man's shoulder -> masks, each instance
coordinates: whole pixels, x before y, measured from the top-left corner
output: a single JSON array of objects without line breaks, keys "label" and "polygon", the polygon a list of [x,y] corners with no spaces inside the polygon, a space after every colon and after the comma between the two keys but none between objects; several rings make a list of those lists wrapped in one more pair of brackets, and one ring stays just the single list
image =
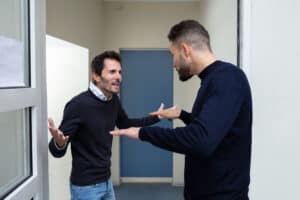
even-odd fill
[{"label": "man's shoulder", "polygon": [[220,62],[222,66],[222,67],[219,68],[219,71],[222,71],[220,72],[228,70],[239,71],[240,69],[238,66],[232,63],[224,61],[220,61]]},{"label": "man's shoulder", "polygon": [[87,90],[85,91],[81,91],[83,92],[79,93],[71,98],[71,102],[73,100],[77,100],[83,98],[84,98],[89,95],[89,91]]},{"label": "man's shoulder", "polygon": [[67,104],[78,104],[83,102],[87,100],[87,98],[91,95],[88,93],[91,93],[87,90],[85,91],[84,91],[78,94],[70,99]]},{"label": "man's shoulder", "polygon": [[245,91],[249,91],[251,94],[250,89],[250,87],[248,79],[246,75],[243,70],[239,67],[233,64],[227,62],[223,62],[223,66],[219,68],[212,78],[212,85],[216,88],[223,90],[227,88],[228,89],[233,92],[234,91],[240,91],[244,92]]},{"label": "man's shoulder", "polygon": [[221,61],[222,65],[215,73],[216,77],[240,77],[240,78],[245,76],[245,75],[242,69],[238,66],[229,62]]}]

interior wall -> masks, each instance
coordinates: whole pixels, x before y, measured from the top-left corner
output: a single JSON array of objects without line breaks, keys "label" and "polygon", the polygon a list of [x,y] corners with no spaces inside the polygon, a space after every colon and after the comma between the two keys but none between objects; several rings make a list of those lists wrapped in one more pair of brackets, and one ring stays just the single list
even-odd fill
[{"label": "interior wall", "polygon": [[299,116],[300,110],[300,96],[299,89],[300,81],[299,76],[300,70],[299,66],[300,44],[299,31],[300,33],[299,19],[300,1],[294,0],[281,1],[279,0],[253,0],[251,3],[251,41],[249,41],[251,46],[250,65],[250,74],[254,103],[253,146],[251,180],[251,199],[270,199],[274,200],[291,199],[300,199],[299,187],[300,173],[299,174],[300,164],[299,128],[300,120]]},{"label": "interior wall", "polygon": [[103,51],[103,39],[104,35],[103,22],[103,2],[99,0],[46,0],[46,9],[47,13],[46,20],[46,30],[47,34],[51,35],[56,37],[73,43],[84,47],[89,49],[89,60],[91,61],[93,57],[97,55]]},{"label": "interior wall", "polygon": [[[104,47],[107,49],[112,49],[117,51],[121,48],[132,48],[136,49],[151,48],[168,48],[169,43],[167,37],[170,27],[184,19],[194,19],[199,20],[202,24],[206,26],[211,35],[212,45],[213,50],[218,57],[234,63],[236,63],[236,10],[237,8],[235,0],[226,1],[226,2],[215,0],[204,0],[197,2],[188,2],[184,3],[180,2],[167,3],[131,2],[104,2],[104,24],[105,34]],[[196,77],[189,81],[184,83],[178,81],[178,76],[176,71],[174,71],[174,103],[184,109],[190,111],[200,83],[199,79]],[[184,159],[182,155],[174,154],[173,164],[174,170],[173,183],[177,185],[183,184],[183,179]],[[119,138],[115,136],[113,145],[112,168],[112,178],[114,183],[119,183]],[[184,125],[178,120],[174,120],[174,127]],[[208,13],[212,17],[207,17]]]},{"label": "interior wall", "polygon": [[[47,50],[46,48],[47,87],[48,117],[51,117],[54,121],[57,128],[62,120],[64,108],[67,102],[71,100],[71,98],[87,89],[88,85],[88,49],[79,46],[59,39],[51,36],[47,36],[46,40]],[[71,170],[72,160],[70,152],[70,145],[66,154],[63,158],[55,158],[48,152],[49,164],[49,186],[50,200],[65,199],[70,199],[69,188],[69,179]],[[52,137],[49,132],[48,136],[49,142]]]},{"label": "interior wall", "polygon": [[198,18],[200,23],[202,23],[208,31],[210,35],[212,49],[217,58],[235,64],[237,63],[237,4],[237,0],[228,0],[224,1],[214,0],[200,0],[198,10],[199,16]]}]

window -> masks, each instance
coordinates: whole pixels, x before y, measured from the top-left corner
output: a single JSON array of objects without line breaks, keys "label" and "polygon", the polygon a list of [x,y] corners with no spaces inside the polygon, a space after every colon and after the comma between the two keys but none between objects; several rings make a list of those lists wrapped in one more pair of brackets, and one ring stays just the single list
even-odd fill
[{"label": "window", "polygon": [[26,0],[1,0],[0,7],[0,88],[23,87],[29,86],[29,43],[28,8],[28,4]]},{"label": "window", "polygon": [[6,112],[0,112],[0,128],[1,126],[0,137],[1,137],[0,144],[2,150],[0,152],[1,163],[0,168],[0,199],[20,183],[31,175],[31,171],[30,130],[30,116],[29,109],[23,109]]},{"label": "window", "polygon": [[47,135],[45,64],[45,0],[1,0],[0,3],[0,163],[0,199],[11,200],[48,199],[48,178]]}]

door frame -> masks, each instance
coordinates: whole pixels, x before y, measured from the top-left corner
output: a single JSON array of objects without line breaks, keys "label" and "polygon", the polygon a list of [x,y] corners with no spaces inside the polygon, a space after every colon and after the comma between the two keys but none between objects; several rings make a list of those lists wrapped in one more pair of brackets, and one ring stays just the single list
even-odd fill
[{"label": "door frame", "polygon": [[238,35],[239,39],[238,44],[238,52],[239,50],[238,57],[238,62],[240,66],[248,77],[250,84],[251,82],[251,76],[250,72],[251,60],[251,19],[252,16],[251,13],[252,9],[252,5],[251,0],[238,0]]},{"label": "door frame", "polygon": [[31,112],[30,118],[31,134],[30,142],[31,144],[31,155],[32,171],[31,176],[10,192],[5,198],[5,200],[31,199],[38,200],[49,200],[48,181],[48,156],[47,115],[46,90],[45,58],[45,46],[46,24],[45,9],[46,5],[45,0],[28,0],[29,4],[28,8],[29,12],[29,17],[28,21],[29,25],[29,31],[30,35],[29,40],[30,47],[29,51],[30,63],[30,87],[20,88],[0,89],[0,111],[8,111],[17,109],[30,108]]}]

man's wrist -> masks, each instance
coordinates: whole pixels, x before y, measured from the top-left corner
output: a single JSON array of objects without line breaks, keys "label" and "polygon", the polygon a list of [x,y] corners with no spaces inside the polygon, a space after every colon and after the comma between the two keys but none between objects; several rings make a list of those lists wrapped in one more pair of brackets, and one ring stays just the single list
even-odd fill
[{"label": "man's wrist", "polygon": [[181,115],[182,111],[182,110],[181,108],[178,112],[177,120],[178,119],[179,119]]},{"label": "man's wrist", "polygon": [[58,144],[57,143],[54,139],[54,143],[55,147],[59,150],[61,150],[65,149],[66,145],[66,143],[65,143],[61,146]]},{"label": "man's wrist", "polygon": [[141,127],[138,127],[137,130],[137,136],[136,134],[137,138],[134,139],[139,139],[140,141],[140,133]]}]

